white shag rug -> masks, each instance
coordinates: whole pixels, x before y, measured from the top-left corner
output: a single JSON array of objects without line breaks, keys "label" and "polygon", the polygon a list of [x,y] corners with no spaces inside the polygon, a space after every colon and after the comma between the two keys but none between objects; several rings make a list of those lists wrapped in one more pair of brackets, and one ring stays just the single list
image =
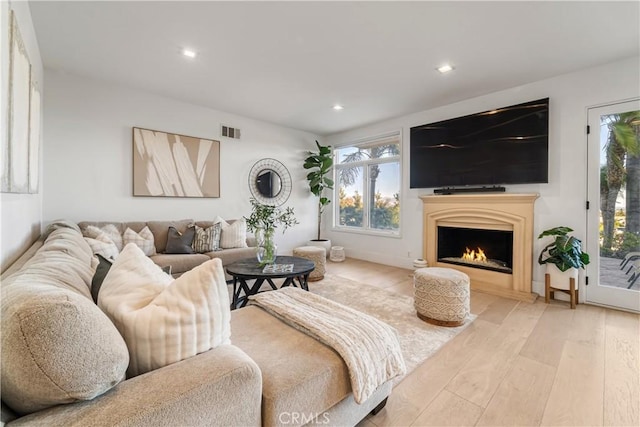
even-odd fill
[{"label": "white shag rug", "polygon": [[[405,295],[386,291],[382,289],[334,275],[326,274],[323,280],[309,283],[309,291],[361,311],[389,324],[397,330],[408,374],[424,361],[433,355],[446,343],[467,327],[477,317],[471,314],[463,326],[456,327],[445,327],[433,325],[420,320],[417,316],[413,304],[413,298]],[[403,378],[399,378],[394,381],[396,384]]]}]

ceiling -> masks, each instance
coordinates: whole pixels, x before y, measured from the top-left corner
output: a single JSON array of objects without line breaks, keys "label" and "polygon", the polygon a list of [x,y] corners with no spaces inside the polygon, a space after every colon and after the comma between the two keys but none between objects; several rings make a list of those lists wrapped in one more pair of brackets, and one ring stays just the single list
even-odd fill
[{"label": "ceiling", "polygon": [[[327,135],[397,116],[401,116],[631,56],[640,54],[640,2],[301,2],[151,2],[80,2],[30,1],[32,16],[45,67],[118,83],[203,106],[321,135]],[[434,69],[448,61],[456,70],[443,76]],[[182,56],[180,50],[189,47],[199,54],[194,60]],[[336,102],[345,106],[338,112],[331,108]]]}]

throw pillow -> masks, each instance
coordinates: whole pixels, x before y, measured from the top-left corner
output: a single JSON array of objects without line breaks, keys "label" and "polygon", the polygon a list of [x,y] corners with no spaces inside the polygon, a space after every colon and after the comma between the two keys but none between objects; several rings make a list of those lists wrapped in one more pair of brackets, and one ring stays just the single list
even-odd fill
[{"label": "throw pillow", "polygon": [[145,226],[138,234],[130,228],[127,228],[123,234],[123,243],[126,247],[129,243],[133,243],[141,249],[146,256],[150,256],[156,253],[155,252],[154,237],[150,230],[148,226]]},{"label": "throw pillow", "polygon": [[105,233],[114,243],[118,249],[119,253],[123,247],[123,241],[122,236],[119,230],[116,225],[112,224],[108,224],[100,228],[93,226],[87,226],[83,233],[85,237],[95,238],[95,237],[100,230]]},{"label": "throw pillow", "polygon": [[217,217],[214,221],[214,223],[221,223],[221,231],[220,246],[222,249],[239,248],[243,248],[247,247],[246,238],[246,222],[245,218],[239,219],[230,224],[220,217]]},{"label": "throw pillow", "polygon": [[120,251],[118,249],[116,245],[110,237],[104,232],[96,227],[92,227],[96,230],[92,230],[91,235],[95,237],[84,237],[94,254],[99,254],[106,258],[115,259],[118,255]]},{"label": "throw pillow", "polygon": [[[97,305],[98,299],[98,295],[103,282],[112,265],[112,261],[103,257],[102,255],[96,254],[98,260],[98,264],[96,268],[95,273],[92,279],[91,286],[91,295],[93,300]],[[170,265],[161,268],[162,271],[168,275],[171,276],[172,269]]]},{"label": "throw pillow", "polygon": [[93,301],[97,304],[99,291],[104,279],[111,268],[112,262],[105,258],[99,254],[96,255],[99,261],[96,271],[92,279],[91,286],[91,293]]},{"label": "throw pillow", "polygon": [[220,250],[221,223],[216,223],[211,226],[206,228],[195,225],[195,237],[192,245],[195,252],[199,253],[203,253]]},{"label": "throw pillow", "polygon": [[108,315],[124,338],[130,354],[129,376],[135,376],[187,358],[224,344],[230,344],[230,302],[222,262],[218,259],[212,259],[185,273],[175,280],[161,272],[160,268],[135,245],[130,244],[125,247],[112,266],[102,285],[98,305]]},{"label": "throw pillow", "polygon": [[194,226],[187,227],[184,233],[180,233],[175,227],[171,226],[168,229],[168,237],[165,252],[167,254],[193,254],[194,252],[192,245],[194,240],[195,232]]}]

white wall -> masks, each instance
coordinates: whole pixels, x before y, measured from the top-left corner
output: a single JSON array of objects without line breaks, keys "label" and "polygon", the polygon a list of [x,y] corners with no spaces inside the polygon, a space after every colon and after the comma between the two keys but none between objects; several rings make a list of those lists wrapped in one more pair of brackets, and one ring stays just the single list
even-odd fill
[{"label": "white wall", "polygon": [[[285,206],[293,207],[300,224],[284,233],[275,232],[280,254],[284,254],[313,236],[315,221],[315,200],[308,190],[302,166],[306,151],[315,147],[315,135],[274,125],[162,97],[141,91],[45,69],[47,92],[44,98],[45,132],[44,178],[46,186],[44,201],[44,223],[61,218],[77,221],[86,220],[159,220],[189,218],[199,220],[212,219],[217,215],[230,219],[250,215],[248,173],[255,162],[266,157],[278,159],[289,169],[293,182],[292,194]],[[221,198],[212,199],[141,197],[132,197],[132,126],[211,139],[221,140]],[[220,123],[242,129],[242,138],[238,140],[220,137]]]},{"label": "white wall", "polygon": [[[324,233],[332,240],[333,244],[344,246],[348,256],[399,266],[410,267],[413,259],[422,257],[422,201],[417,196],[433,193],[431,189],[409,189],[409,133],[412,126],[429,123],[546,97],[550,97],[549,184],[507,186],[507,192],[530,193],[539,193],[540,197],[535,204],[534,239],[542,230],[563,224],[574,229],[577,237],[584,239],[586,235],[586,117],[587,107],[640,96],[640,74],[639,59],[637,57],[545,80],[475,98],[438,108],[386,121],[329,137],[324,142],[336,146],[361,138],[400,129],[403,135],[403,180],[401,200],[402,205],[402,238],[383,238],[328,230]],[[534,262],[534,279],[536,292],[540,292],[545,270]],[[534,250],[535,258],[543,245],[537,240]]]},{"label": "white wall", "polygon": [[[0,194],[0,268],[3,270],[20,256],[37,238],[40,234],[42,217],[42,173],[40,173],[40,192],[36,194],[18,194],[4,193]],[[6,141],[8,137],[7,121],[8,95],[9,41],[7,37],[10,19],[10,6],[8,2],[0,1],[0,75],[1,93],[0,102],[0,137]],[[44,93],[43,82],[43,67],[30,12],[28,2],[12,2],[11,7],[15,13],[18,24],[32,67],[33,75],[40,85],[41,93]]]}]

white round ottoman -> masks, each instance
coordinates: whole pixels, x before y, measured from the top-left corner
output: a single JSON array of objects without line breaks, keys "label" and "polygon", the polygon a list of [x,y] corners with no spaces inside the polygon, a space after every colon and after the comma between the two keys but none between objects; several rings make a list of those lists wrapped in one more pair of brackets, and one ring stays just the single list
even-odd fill
[{"label": "white round ottoman", "polygon": [[418,317],[426,322],[442,326],[461,326],[469,314],[470,308],[470,284],[468,275],[459,271],[448,268],[433,267],[417,269],[414,274],[414,304]]},{"label": "white round ottoman", "polygon": [[301,246],[293,249],[293,256],[307,259],[315,263],[315,269],[309,274],[308,281],[316,281],[323,280],[326,269],[326,252],[324,248],[315,246]]}]

